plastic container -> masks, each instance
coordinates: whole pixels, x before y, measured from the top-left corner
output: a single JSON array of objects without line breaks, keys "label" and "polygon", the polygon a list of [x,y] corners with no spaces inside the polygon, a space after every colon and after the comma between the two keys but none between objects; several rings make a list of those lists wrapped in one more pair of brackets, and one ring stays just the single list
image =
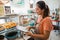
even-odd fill
[{"label": "plastic container", "polygon": [[35,24],[35,21],[33,20],[32,19],[29,23],[29,24],[32,28]]},{"label": "plastic container", "polygon": [[6,33],[5,37],[9,40],[15,40],[18,36],[18,32],[16,31],[11,31],[13,32]]}]

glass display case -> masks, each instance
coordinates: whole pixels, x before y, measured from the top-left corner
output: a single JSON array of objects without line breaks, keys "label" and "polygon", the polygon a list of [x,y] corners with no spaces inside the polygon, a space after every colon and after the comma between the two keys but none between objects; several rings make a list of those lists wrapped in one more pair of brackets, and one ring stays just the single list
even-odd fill
[{"label": "glass display case", "polygon": [[[17,30],[16,27],[19,23],[19,16],[16,14],[9,14],[11,15],[0,16],[0,21],[3,21],[0,23],[0,27],[1,31],[0,29],[0,34],[5,34],[3,33],[10,32],[16,30]],[[17,24],[16,25],[12,27],[12,25],[15,25],[13,24]],[[11,27],[12,28],[7,28],[7,27]],[[14,23],[14,22],[15,22],[16,23]],[[6,27],[6,28],[5,29],[5,27]]]},{"label": "glass display case", "polygon": [[34,25],[36,21],[36,17],[31,14],[32,15],[21,15],[19,19],[21,21],[19,21],[21,26],[29,26]]},{"label": "glass display case", "polygon": [[21,26],[27,26],[29,23],[29,21],[32,16],[33,15],[21,15],[19,20],[21,21],[19,21]]}]

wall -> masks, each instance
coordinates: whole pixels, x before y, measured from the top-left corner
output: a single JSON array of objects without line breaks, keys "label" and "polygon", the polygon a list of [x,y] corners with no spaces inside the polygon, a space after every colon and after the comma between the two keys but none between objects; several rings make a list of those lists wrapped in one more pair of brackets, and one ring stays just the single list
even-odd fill
[{"label": "wall", "polygon": [[[22,7],[17,7],[19,6],[15,7],[11,5],[12,11],[13,9],[15,13],[20,14],[28,14],[27,11],[29,8],[29,0],[25,0],[25,5]],[[49,6],[51,13],[54,12],[56,11],[53,9],[59,8],[60,2],[59,4],[59,0],[42,0],[45,1],[48,6]],[[35,9],[36,3],[38,1],[40,0],[35,0],[34,7]],[[7,3],[6,5],[8,5]]]},{"label": "wall", "polygon": [[25,0],[25,5],[21,7],[22,6],[12,6],[11,4],[12,11],[13,9],[15,13],[20,14],[27,14],[27,10],[29,9],[29,0]]},{"label": "wall", "polygon": [[51,10],[56,9],[54,8],[59,8],[59,2],[58,1],[60,0],[44,0]]},{"label": "wall", "polygon": [[57,8],[59,8],[60,2],[59,4],[59,0],[44,0],[49,7],[50,9],[50,14],[51,16],[53,12],[57,12],[54,10]]}]

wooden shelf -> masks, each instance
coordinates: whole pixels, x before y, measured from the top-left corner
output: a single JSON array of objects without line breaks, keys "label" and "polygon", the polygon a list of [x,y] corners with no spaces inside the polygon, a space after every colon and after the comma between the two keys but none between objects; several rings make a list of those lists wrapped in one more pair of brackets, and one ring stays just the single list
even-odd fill
[{"label": "wooden shelf", "polygon": [[19,15],[17,14],[6,14],[8,15],[0,16],[0,19],[5,19],[11,17],[15,17]]},{"label": "wooden shelf", "polygon": [[9,17],[6,16],[0,16],[0,19],[5,19]]},{"label": "wooden shelf", "polygon": [[7,14],[4,16],[18,16],[18,14]]}]

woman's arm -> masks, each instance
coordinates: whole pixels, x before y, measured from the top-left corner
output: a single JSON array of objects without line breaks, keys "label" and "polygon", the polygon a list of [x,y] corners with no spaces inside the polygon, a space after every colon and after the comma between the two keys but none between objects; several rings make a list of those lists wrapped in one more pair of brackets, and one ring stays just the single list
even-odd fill
[{"label": "woman's arm", "polygon": [[30,31],[30,29],[35,29],[35,27],[29,27],[31,26],[27,27],[28,31]]},{"label": "woman's arm", "polygon": [[35,38],[45,39],[49,39],[48,38],[50,34],[50,32],[45,30],[44,33],[45,34],[32,34],[31,36]]}]

